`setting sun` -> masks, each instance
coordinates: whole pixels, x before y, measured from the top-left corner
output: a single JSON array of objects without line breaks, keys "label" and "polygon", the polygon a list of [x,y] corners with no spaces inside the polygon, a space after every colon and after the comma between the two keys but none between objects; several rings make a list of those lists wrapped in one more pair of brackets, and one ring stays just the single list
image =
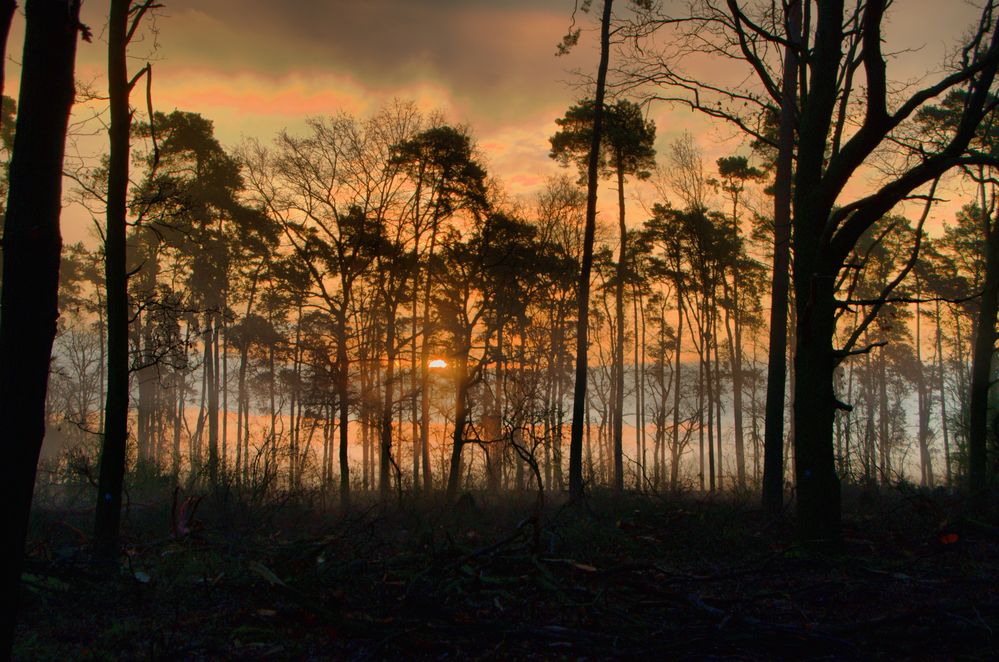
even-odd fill
[{"label": "setting sun", "polygon": [[428,367],[432,369],[438,369],[447,367],[447,362],[443,359],[433,359],[428,363]]}]

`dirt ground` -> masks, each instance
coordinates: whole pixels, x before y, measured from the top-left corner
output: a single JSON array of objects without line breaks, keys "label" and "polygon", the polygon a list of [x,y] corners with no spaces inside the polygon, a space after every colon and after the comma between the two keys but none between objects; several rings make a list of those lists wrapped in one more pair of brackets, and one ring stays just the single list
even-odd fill
[{"label": "dirt ground", "polygon": [[130,508],[126,530],[127,553],[120,568],[95,567],[88,558],[89,511],[48,508],[34,514],[15,660],[185,659],[189,660],[542,659],[932,660],[999,659],[999,517],[968,515],[960,498],[906,488],[875,493],[849,493],[845,505],[845,539],[840,549],[825,553],[796,546],[790,521],[768,522],[752,500],[593,495],[584,508],[549,502],[539,518],[532,495],[493,497],[471,493],[450,509],[438,502],[386,507],[361,503],[347,517],[300,499],[253,507],[231,500],[205,499],[192,517],[167,494]]}]

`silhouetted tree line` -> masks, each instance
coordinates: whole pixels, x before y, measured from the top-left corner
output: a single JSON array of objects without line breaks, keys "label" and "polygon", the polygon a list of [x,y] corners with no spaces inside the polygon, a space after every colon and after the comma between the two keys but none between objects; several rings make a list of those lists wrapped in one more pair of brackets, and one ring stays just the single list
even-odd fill
[{"label": "silhouetted tree line", "polygon": [[[779,514],[788,482],[794,485],[801,538],[825,544],[839,539],[840,482],[964,486],[977,497],[993,485],[997,453],[992,381],[999,284],[999,235],[995,223],[995,80],[999,57],[996,5],[990,1],[945,72],[924,87],[891,94],[882,42],[886,0],[848,7],[842,2],[700,2],[681,15],[654,0],[600,6],[600,63],[592,96],[568,108],[550,142],[551,156],[580,175],[552,177],[532,201],[511,202],[490,174],[469,130],[398,101],[363,119],[343,113],[309,119],[305,131],[224,149],[209,120],[192,111],[154,112],[151,64],[129,73],[128,47],[156,3],[113,0],[109,18],[109,155],[97,166],[72,171],[72,195],[103,221],[99,246],[62,246],[58,229],[64,145],[70,106],[80,3],[33,0],[26,5],[28,26],[15,132],[9,127],[15,105],[4,101],[1,131],[10,159],[4,226],[3,296],[0,323],[0,397],[9,457],[2,483],[12,528],[8,550],[20,560],[43,433],[52,444],[40,487],[94,497],[97,558],[116,561],[125,481],[150,482],[259,501],[280,494],[327,496],[347,510],[355,493],[376,490],[381,501],[441,490],[451,502],[462,489],[564,491],[576,498],[599,485],[649,492],[763,490],[765,508]],[[708,164],[689,134],[655,152],[656,127],[635,99],[684,106],[735,126],[753,147]],[[944,177],[972,184],[974,199],[933,239],[923,231]],[[734,84],[687,72],[688,54],[719,59],[747,74]],[[596,222],[600,179],[612,182],[617,212],[613,227]],[[855,197],[846,186],[877,159],[888,164],[876,185]],[[637,220],[625,192],[638,180],[655,195]],[[20,565],[5,574],[7,595],[16,593]],[[917,219],[899,215],[902,201],[917,201]],[[560,50],[572,49],[580,33],[569,34]]]}]

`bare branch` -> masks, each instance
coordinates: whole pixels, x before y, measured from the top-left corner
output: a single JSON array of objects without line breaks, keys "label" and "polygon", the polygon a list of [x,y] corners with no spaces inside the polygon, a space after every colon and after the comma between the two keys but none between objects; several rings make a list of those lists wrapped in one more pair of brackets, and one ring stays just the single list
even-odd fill
[{"label": "bare branch", "polygon": [[934,194],[939,181],[939,176],[932,183],[923,211],[915,231],[916,238],[913,250],[907,262],[897,275],[881,291],[879,296],[865,316],[862,322],[855,328],[842,348],[834,353],[841,359],[849,354],[856,342],[876,318],[881,309],[887,302],[891,294],[895,289],[905,278],[915,265],[918,258],[923,236],[922,230],[934,200]]}]

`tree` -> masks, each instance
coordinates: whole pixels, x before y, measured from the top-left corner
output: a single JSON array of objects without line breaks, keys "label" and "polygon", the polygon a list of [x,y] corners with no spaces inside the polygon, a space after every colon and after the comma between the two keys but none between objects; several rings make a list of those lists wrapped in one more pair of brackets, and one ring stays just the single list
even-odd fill
[{"label": "tree", "polygon": [[301,138],[282,133],[273,152],[255,143],[248,144],[242,156],[250,188],[256,200],[281,228],[296,257],[305,265],[312,280],[312,294],[316,302],[334,319],[336,400],[337,404],[341,503],[344,510],[350,506],[350,471],[348,453],[350,407],[358,400],[352,388],[351,368],[358,362],[350,350],[360,332],[351,325],[355,303],[383,244],[385,224],[400,200],[401,164],[391,162],[392,147],[410,138],[419,125],[419,115],[411,105],[397,103],[362,123],[346,115],[309,120],[309,133]]},{"label": "tree", "polygon": [[[223,377],[227,364],[222,354],[228,340],[227,323],[233,271],[239,268],[241,257],[265,258],[276,242],[277,228],[258,210],[243,205],[238,198],[245,185],[236,159],[225,152],[215,136],[213,123],[199,114],[176,110],[168,114],[154,113],[152,124],[136,126],[135,134],[155,136],[158,144],[149,160],[147,176],[133,194],[130,204],[136,219],[132,251],[147,243],[155,246],[154,254],[143,261],[137,275],[152,270],[144,289],[135,287],[137,318],[144,308],[162,309],[156,276],[157,250],[171,248],[177,259],[176,269],[184,274],[182,285],[186,290],[188,308],[201,316],[202,353],[207,395],[206,417],[208,426],[208,478],[213,489],[217,488],[225,468],[225,424],[226,418],[220,419],[220,390],[224,398]],[[149,383],[156,378],[155,351],[145,339],[138,364],[140,409],[149,403]],[[199,453],[191,469],[195,475],[202,470]]]},{"label": "tree", "polygon": [[584,192],[567,176],[563,174],[547,180],[544,188],[538,195],[535,216],[538,237],[549,256],[543,261],[547,268],[543,270],[543,319],[547,320],[550,348],[548,353],[550,400],[547,406],[550,416],[547,431],[549,435],[555,482],[560,490],[565,488],[563,453],[564,404],[568,373],[571,314],[575,307],[578,282],[576,273],[582,246],[582,230],[586,201]]},{"label": "tree", "polygon": [[[593,250],[596,222],[597,184],[599,169],[599,156],[603,127],[604,102],[610,45],[610,25],[613,0],[604,0],[600,26],[600,55],[594,95],[592,133],[587,169],[587,203],[579,288],[577,295],[576,364],[573,398],[573,414],[570,441],[569,481],[571,498],[578,501],[583,495],[582,454],[583,435],[586,413],[587,365],[590,281],[593,262]],[[571,34],[566,43],[573,42]]]},{"label": "tree", "polygon": [[[999,312],[999,220],[996,213],[995,186],[992,167],[987,164],[975,164],[963,167],[965,175],[976,184],[978,201],[969,218],[976,226],[973,253],[982,263],[981,295],[975,320],[975,329],[969,397],[968,444],[968,488],[974,494],[980,493],[988,484],[989,476],[988,462],[989,398],[992,380],[996,335],[996,323]],[[970,101],[967,91],[952,91],[940,105],[924,108],[919,116],[921,126],[928,132],[934,142],[946,141],[949,134],[959,129],[963,109]],[[973,142],[975,149],[995,157],[999,145],[995,113],[991,112],[978,127]],[[994,96],[989,104],[996,103]]]},{"label": "tree", "polygon": [[[773,144],[761,130],[768,109],[784,102],[776,64],[766,56],[790,44],[798,50],[800,87],[797,96],[797,140],[792,202],[793,283],[796,307],[794,412],[798,534],[804,541],[838,540],[840,536],[840,483],[835,468],[833,434],[835,411],[845,406],[834,392],[833,377],[837,365],[851,354],[869,349],[854,347],[862,332],[851,335],[844,346],[833,347],[838,309],[837,286],[847,258],[861,236],[895,205],[953,168],[966,164],[993,162],[991,156],[969,148],[979,126],[991,110],[991,91],[999,64],[999,39],[992,2],[986,3],[978,26],[963,44],[954,69],[894,102],[882,47],[883,26],[889,3],[885,0],[866,3],[854,13],[840,1],[809,4],[801,46],[781,37],[789,9],[775,16],[768,2],[748,9],[735,0],[728,0],[724,8],[703,2],[705,12],[658,22],[695,40],[714,31],[719,37],[715,54],[727,61],[742,60],[759,85],[753,90],[705,83],[667,66],[641,78],[669,87],[668,99],[730,121],[758,139]],[[873,191],[849,201],[839,199],[846,186],[881,147],[896,141],[914,119],[916,112],[937,97],[962,87],[969,97],[957,126],[938,147],[928,150],[911,142],[910,158]],[[861,70],[867,79],[863,94],[854,88],[854,75]],[[873,321],[881,305],[867,306],[864,320]],[[846,129],[851,116],[859,125],[851,132]],[[682,36],[672,42],[678,46],[691,42]]]},{"label": "tree", "polygon": [[[462,451],[466,442],[470,408],[469,398],[472,388],[480,381],[489,358],[483,349],[488,343],[485,337],[477,344],[476,332],[492,304],[485,286],[484,262],[482,253],[484,249],[483,237],[478,233],[466,242],[460,241],[455,233],[450,233],[437,263],[438,275],[435,279],[437,290],[435,301],[441,323],[450,340],[447,362],[454,381],[454,425],[449,473],[446,490],[446,500],[450,503],[454,501],[461,483],[462,467]],[[477,357],[472,355],[473,348],[482,347]]]},{"label": "tree", "polygon": [[[391,163],[402,167],[413,183],[412,210],[413,238],[416,254],[428,265],[434,260],[441,224],[463,208],[479,215],[486,205],[485,171],[475,158],[470,136],[462,130],[445,125],[428,129],[392,147]],[[418,468],[422,458],[424,492],[433,489],[429,450],[430,412],[430,383],[431,299],[433,269],[424,269],[421,282],[419,265],[417,261],[412,278],[412,343],[414,422],[416,418],[415,399],[419,393],[419,430],[413,434],[419,445],[414,448],[414,487],[419,483]],[[417,309],[421,305],[419,354],[417,359]],[[425,248],[421,244],[421,237],[428,232],[430,236]]]},{"label": "tree", "polygon": [[[641,109],[636,103],[620,99],[616,104],[605,107],[602,133],[600,137],[599,168],[606,176],[615,175],[618,194],[618,210],[619,246],[616,274],[614,279],[616,340],[613,356],[613,379],[614,489],[621,492],[624,483],[623,452],[624,363],[625,326],[624,319],[624,291],[627,271],[626,256],[628,252],[624,184],[626,175],[640,179],[648,179],[655,164],[655,124],[643,118]],[[582,171],[584,162],[588,168],[588,151],[594,143],[595,109],[593,101],[585,101],[570,108],[564,117],[555,121],[561,128],[551,139],[551,156],[565,165],[573,158]]]},{"label": "tree", "polygon": [[3,463],[0,498],[9,529],[4,537],[7,561],[3,575],[0,656],[10,657],[15,626],[24,550],[37,465],[45,430],[45,402],[52,345],[56,332],[61,240],[60,229],[62,170],[69,115],[74,99],[74,63],[78,32],[82,30],[79,20],[80,2],[67,0],[29,0],[26,9],[27,20],[16,132],[4,226],[3,288],[0,297],[0,414],[4,422],[3,440],[8,459]]},{"label": "tree", "polygon": [[732,377],[737,483],[739,489],[745,489],[745,467],[743,421],[743,389],[742,344],[743,324],[740,298],[745,262],[740,229],[740,204],[747,182],[762,180],[763,171],[749,165],[748,158],[741,156],[719,158],[717,163],[720,180],[720,188],[729,196],[732,206],[730,233],[735,248],[732,261],[728,266],[732,279],[730,299],[734,330],[726,322],[726,329],[728,333],[730,361]]},{"label": "tree", "polygon": [[110,142],[107,181],[105,244],[105,268],[107,315],[107,390],[94,530],[94,551],[99,559],[108,562],[117,560],[122,500],[122,488],[126,469],[128,425],[129,383],[128,332],[129,310],[127,286],[128,276],[126,262],[127,208],[132,111],[129,106],[129,98],[132,90],[144,73],[149,84],[150,70],[148,66],[130,78],[127,65],[127,49],[146,13],[154,7],[154,0],[138,3],[133,0],[112,0],[109,13],[108,42],[108,62],[110,121],[108,131]]},{"label": "tree", "polygon": [[770,293],[771,304],[764,432],[764,466],[762,492],[762,503],[765,511],[772,517],[780,516],[783,508],[784,484],[783,439],[786,381],[788,300],[790,281],[791,207],[796,116],[798,91],[802,4],[801,0],[792,0],[788,5],[785,32],[788,42],[784,48],[780,89],[778,131],[777,135],[774,192],[773,262]]}]

